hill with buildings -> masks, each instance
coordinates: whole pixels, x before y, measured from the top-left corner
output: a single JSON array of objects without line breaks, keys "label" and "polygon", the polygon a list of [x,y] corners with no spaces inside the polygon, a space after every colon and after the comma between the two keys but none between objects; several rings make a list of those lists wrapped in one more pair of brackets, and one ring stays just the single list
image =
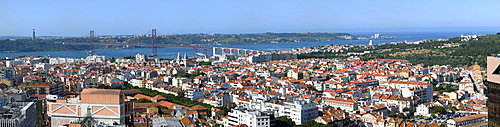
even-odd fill
[{"label": "hill with buildings", "polygon": [[[308,42],[319,41],[346,40],[356,39],[356,37],[351,35],[347,33],[271,33],[267,32],[269,33],[251,34],[185,34],[158,35],[156,40],[158,44],[190,44],[213,45],[225,45],[248,44],[278,43]],[[96,42],[110,42],[133,43],[151,43],[151,35],[125,35],[121,36],[102,36],[96,37]],[[85,38],[64,38],[57,41],[63,42],[90,42],[89,37]]]},{"label": "hill with buildings", "polygon": [[[271,33],[252,34],[183,34],[161,35],[157,35],[157,44],[165,44],[184,45],[188,44],[207,45],[231,45],[252,44],[275,43],[283,43],[306,42],[322,41],[345,40],[351,40],[357,38],[347,33]],[[152,39],[150,35],[123,35],[119,36],[96,36],[92,41],[90,37],[58,37],[31,39],[21,38],[0,40],[0,51],[7,52],[26,52],[49,51],[62,51],[85,50],[91,48],[87,45],[63,45],[63,43],[89,43],[93,41],[96,44],[95,49],[117,48],[124,48],[123,46],[97,45],[100,43],[143,43],[150,44]]]},{"label": "hill with buildings", "polygon": [[[298,58],[341,58],[355,55],[360,57],[361,59],[366,60],[379,58],[386,59],[405,59],[415,64],[438,65],[464,66],[469,67],[476,64],[482,67],[486,66],[486,56],[500,53],[500,35],[486,35],[482,36],[474,35],[466,35],[461,37],[451,38],[447,40],[434,40],[411,42],[405,42],[384,44],[369,46],[354,46],[347,50],[336,52],[315,52],[302,54],[298,55]],[[323,49],[328,49],[327,47],[323,47]]]}]

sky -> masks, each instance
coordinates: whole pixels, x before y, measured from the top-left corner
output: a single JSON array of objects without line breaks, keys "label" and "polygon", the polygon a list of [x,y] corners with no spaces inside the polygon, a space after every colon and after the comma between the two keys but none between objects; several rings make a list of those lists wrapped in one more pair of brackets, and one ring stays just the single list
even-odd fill
[{"label": "sky", "polygon": [[423,31],[444,31],[463,30],[467,31],[482,30],[497,31],[500,27],[500,15],[497,8],[500,4],[500,0],[482,0],[478,1],[462,0],[362,0],[84,0],[1,0],[0,5],[0,36],[31,36],[32,29],[36,29],[37,36],[88,36],[90,30],[94,30],[97,35],[137,35],[148,34],[154,27],[160,34],[215,33],[229,34],[240,33],[290,32],[379,32],[390,31],[394,32]]}]

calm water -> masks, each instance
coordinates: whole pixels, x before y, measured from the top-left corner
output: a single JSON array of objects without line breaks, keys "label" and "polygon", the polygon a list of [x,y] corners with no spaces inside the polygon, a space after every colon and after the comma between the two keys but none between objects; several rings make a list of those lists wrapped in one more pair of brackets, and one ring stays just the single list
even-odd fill
[{"label": "calm water", "polygon": [[[373,44],[378,44],[396,42],[410,41],[429,40],[446,39],[454,37],[458,37],[462,34],[493,34],[496,32],[484,32],[480,33],[478,32],[474,33],[470,32],[421,32],[405,33],[401,32],[399,33],[382,33],[383,36],[393,36],[393,39],[379,39],[373,40]],[[229,47],[250,49],[265,50],[269,51],[276,50],[289,50],[294,48],[309,47],[319,46],[323,45],[340,44],[368,45],[369,40],[342,40],[340,41],[326,41],[312,42],[290,43],[259,44],[243,45],[224,45],[218,47]],[[53,57],[61,57],[82,58],[86,55],[86,51],[50,51],[48,52],[31,52],[9,53],[0,53],[0,57],[36,56],[45,56],[49,55]],[[95,54],[104,55],[108,58],[117,57],[133,56],[139,53],[144,54],[151,54],[151,48],[137,48],[133,49],[103,49],[95,50]],[[185,52],[190,57],[194,55],[194,50],[187,48],[157,48],[158,57],[163,58],[175,58],[180,51],[181,57]],[[375,33],[351,33],[355,36],[370,36]],[[206,50],[207,54],[211,55],[212,50]],[[201,53],[206,53],[202,49],[197,51]]]}]

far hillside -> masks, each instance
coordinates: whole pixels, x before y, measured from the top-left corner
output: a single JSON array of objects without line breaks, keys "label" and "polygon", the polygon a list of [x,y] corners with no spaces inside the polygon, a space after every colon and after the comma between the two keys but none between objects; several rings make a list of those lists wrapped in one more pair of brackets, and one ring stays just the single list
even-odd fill
[{"label": "far hillside", "polygon": [[[403,43],[393,44],[387,44],[377,45],[368,49],[361,49],[361,48],[348,51],[349,52],[357,52],[372,51],[369,53],[358,56],[364,60],[379,58],[396,59],[403,59],[408,60],[414,64],[437,65],[446,65],[468,67],[477,64],[482,67],[486,67],[486,57],[496,54],[500,54],[500,34],[496,35],[490,35],[480,36],[474,39],[452,38],[445,41],[428,41],[418,44],[407,44]],[[341,53],[315,54],[307,54],[299,55],[299,58],[307,58],[320,57],[325,58],[325,56],[332,58],[338,57],[345,52]]]},{"label": "far hillside", "polygon": [[[156,39],[158,44],[189,45],[193,44],[196,45],[233,45],[252,44],[275,43],[284,43],[307,42],[323,41],[344,40],[352,40],[357,38],[347,33],[262,33],[260,34],[182,34],[162,35],[158,35]],[[90,45],[65,45],[62,43],[87,43],[94,42],[94,49],[121,48],[132,48],[123,46],[99,45],[99,43],[143,43],[150,44],[152,39],[150,35],[121,35],[119,36],[97,36],[92,40],[88,37],[52,37],[49,39],[8,39],[0,40],[0,53],[5,52],[28,52],[51,51],[63,51],[86,50],[90,49]]]}]

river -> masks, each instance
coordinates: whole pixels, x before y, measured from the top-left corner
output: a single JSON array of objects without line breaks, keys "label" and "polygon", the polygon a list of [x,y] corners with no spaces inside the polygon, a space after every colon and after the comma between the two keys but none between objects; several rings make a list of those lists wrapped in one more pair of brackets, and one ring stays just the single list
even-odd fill
[{"label": "river", "polygon": [[[288,50],[296,48],[307,47],[321,46],[323,45],[340,44],[367,45],[369,42],[369,40],[340,40],[338,41],[325,41],[311,42],[289,43],[256,44],[242,45],[221,45],[218,47],[229,47],[251,49],[271,51],[274,50]],[[472,32],[404,32],[400,32],[398,33],[381,33],[385,36],[393,36],[393,39],[376,39],[372,40],[374,44],[378,44],[396,42],[410,41],[429,40],[446,39],[454,37],[458,37],[462,34],[473,34]],[[28,52],[6,53],[0,53],[0,57],[4,58],[5,57],[32,56],[45,56],[58,57],[81,58],[85,57],[87,51],[48,51],[46,52]],[[104,55],[108,58],[113,58],[129,56],[134,56],[139,53],[144,54],[151,54],[151,48],[136,48],[132,49],[101,49],[95,50],[95,53],[99,55]],[[186,53],[191,58],[194,54],[194,50],[187,48],[157,48],[157,56],[161,58],[175,58],[178,52],[182,54]],[[352,35],[357,36],[370,36],[376,33],[352,33]],[[474,34],[494,34],[496,32],[486,31],[484,32],[475,32]],[[211,55],[212,50],[206,50],[207,55]],[[202,50],[198,50],[199,53],[206,53]]]}]

